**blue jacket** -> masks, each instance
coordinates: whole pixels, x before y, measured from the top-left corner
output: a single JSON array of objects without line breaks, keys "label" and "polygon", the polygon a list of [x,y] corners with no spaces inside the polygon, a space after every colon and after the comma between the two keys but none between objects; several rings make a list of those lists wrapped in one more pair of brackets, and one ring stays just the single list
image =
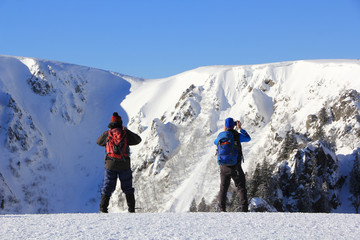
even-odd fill
[{"label": "blue jacket", "polygon": [[[250,135],[243,129],[241,129],[239,134],[240,142],[249,142],[251,139]],[[214,144],[217,145],[219,140],[221,139],[221,132],[216,139],[215,138]]]}]

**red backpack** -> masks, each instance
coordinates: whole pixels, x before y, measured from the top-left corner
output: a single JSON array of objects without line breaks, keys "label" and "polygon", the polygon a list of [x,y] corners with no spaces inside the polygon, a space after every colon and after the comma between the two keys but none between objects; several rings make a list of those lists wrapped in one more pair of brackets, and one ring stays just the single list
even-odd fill
[{"label": "red backpack", "polygon": [[123,157],[125,157],[129,156],[128,151],[127,152],[128,145],[126,135],[126,131],[125,129],[113,128],[115,129],[110,129],[108,132],[108,137],[106,145],[106,152],[108,156],[117,159],[123,159]]}]

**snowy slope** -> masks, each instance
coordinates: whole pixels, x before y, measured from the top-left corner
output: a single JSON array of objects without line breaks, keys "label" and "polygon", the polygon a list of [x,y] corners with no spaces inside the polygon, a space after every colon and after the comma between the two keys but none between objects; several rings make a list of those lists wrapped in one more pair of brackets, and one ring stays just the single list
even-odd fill
[{"label": "snowy slope", "polygon": [[[169,78],[147,81],[137,85],[121,104],[131,117],[129,128],[145,130],[142,135],[146,142],[135,152],[134,164],[137,171],[136,184],[142,207],[148,211],[188,211],[193,198],[198,204],[204,196],[209,203],[215,199],[218,190],[219,180],[212,142],[223,127],[225,118],[230,116],[243,122],[243,127],[251,134],[253,141],[243,144],[245,159],[244,169],[251,172],[257,163],[266,160],[275,164],[279,156],[280,145],[278,151],[272,149],[275,144],[274,135],[284,138],[290,130],[306,134],[306,125],[309,115],[318,113],[329,102],[336,101],[345,89],[360,90],[360,62],[349,60],[320,60],[316,61],[304,61],[246,66],[215,66],[198,68]],[[337,154],[350,155],[360,144],[359,136],[349,134],[337,142]],[[327,128],[343,128],[346,123],[338,121]],[[359,131],[359,119],[355,120],[353,127]],[[352,146],[346,144],[348,139],[353,139]],[[359,114],[359,102],[357,105],[357,114]],[[138,101],[145,96],[144,101]],[[269,155],[269,149],[273,151]]]},{"label": "snowy slope", "polygon": [[[96,138],[104,131],[114,110],[119,112],[128,128],[140,134],[143,140],[141,144],[132,148],[132,162],[137,202],[140,212],[187,212],[193,200],[198,203],[204,198],[208,205],[215,200],[219,185],[219,176],[213,141],[222,129],[224,120],[229,116],[242,121],[244,127],[252,137],[252,142],[242,144],[245,157],[244,169],[250,175],[258,163],[268,160],[276,169],[287,165],[290,173],[294,173],[298,162],[306,162],[305,157],[299,159],[294,148],[286,155],[282,150],[290,131],[296,133],[295,138],[299,141],[297,150],[305,154],[318,149],[319,112],[325,107],[326,112],[335,112],[333,119],[320,126],[327,133],[326,138],[333,138],[334,151],[325,149],[338,168],[325,178],[327,182],[337,181],[344,175],[348,175],[352,165],[352,153],[360,147],[359,102],[356,92],[360,92],[360,60],[314,60],[243,66],[214,66],[197,68],[168,78],[145,80],[91,68],[57,62],[27,58],[0,56],[0,135],[1,141],[0,186],[1,202],[0,213],[45,213],[94,212],[98,211],[99,191],[102,183],[104,150],[96,145]],[[348,178],[343,187],[333,190],[335,195],[341,195],[341,204],[336,211],[343,212],[353,212],[348,201]],[[117,189],[111,200],[110,212],[125,212],[123,193]]]},{"label": "snowy slope", "polygon": [[[136,214],[68,214],[6,215],[0,216],[0,238],[4,240],[27,239],[52,239],[56,240],[65,239],[161,239],[330,239],[358,239],[359,234],[360,214],[315,214],[293,213],[150,213]],[[219,223],[227,223],[225,227]]]},{"label": "snowy slope", "polygon": [[26,58],[0,57],[0,85],[1,145],[0,182],[4,212],[23,212],[27,213],[46,212],[90,212],[94,211],[103,174],[103,149],[96,147],[96,138],[104,131],[113,111],[118,111],[126,121],[127,116],[119,104],[129,92],[130,84],[124,76],[96,69],[56,62]]}]

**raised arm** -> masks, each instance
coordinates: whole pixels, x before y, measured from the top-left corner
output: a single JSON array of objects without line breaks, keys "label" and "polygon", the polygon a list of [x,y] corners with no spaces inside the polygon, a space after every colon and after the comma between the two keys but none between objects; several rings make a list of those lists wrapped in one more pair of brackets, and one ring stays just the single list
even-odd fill
[{"label": "raised arm", "polygon": [[243,129],[241,129],[240,132],[240,142],[249,142],[251,139],[250,135]]},{"label": "raised arm", "polygon": [[130,145],[135,145],[139,144],[142,140],[140,136],[134,133],[128,129],[126,129],[126,132],[129,146]]},{"label": "raised arm", "polygon": [[108,135],[108,131],[105,131],[99,138],[98,136],[97,143],[99,146],[106,146],[106,142]]}]

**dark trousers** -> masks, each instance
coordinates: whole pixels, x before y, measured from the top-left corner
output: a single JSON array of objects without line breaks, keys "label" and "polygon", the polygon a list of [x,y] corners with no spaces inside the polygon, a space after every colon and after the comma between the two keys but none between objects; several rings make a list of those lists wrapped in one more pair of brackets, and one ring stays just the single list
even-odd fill
[{"label": "dark trousers", "polygon": [[131,169],[116,171],[105,169],[104,176],[103,188],[101,189],[101,193],[102,195],[111,196],[114,191],[115,191],[117,180],[118,177],[119,179],[121,184],[121,188],[124,193],[127,194],[132,194],[134,193],[134,189],[132,185],[132,173]]},{"label": "dark trousers", "polygon": [[238,190],[239,194],[240,201],[241,207],[241,211],[245,211],[244,212],[248,210],[248,203],[246,185],[245,179],[245,175],[240,164],[233,166],[227,166],[221,165],[220,168],[220,179],[221,181],[220,186],[220,190],[218,198],[219,203],[221,212],[222,211],[226,211],[226,199],[228,188],[229,188],[231,179],[233,179],[234,183]]}]

